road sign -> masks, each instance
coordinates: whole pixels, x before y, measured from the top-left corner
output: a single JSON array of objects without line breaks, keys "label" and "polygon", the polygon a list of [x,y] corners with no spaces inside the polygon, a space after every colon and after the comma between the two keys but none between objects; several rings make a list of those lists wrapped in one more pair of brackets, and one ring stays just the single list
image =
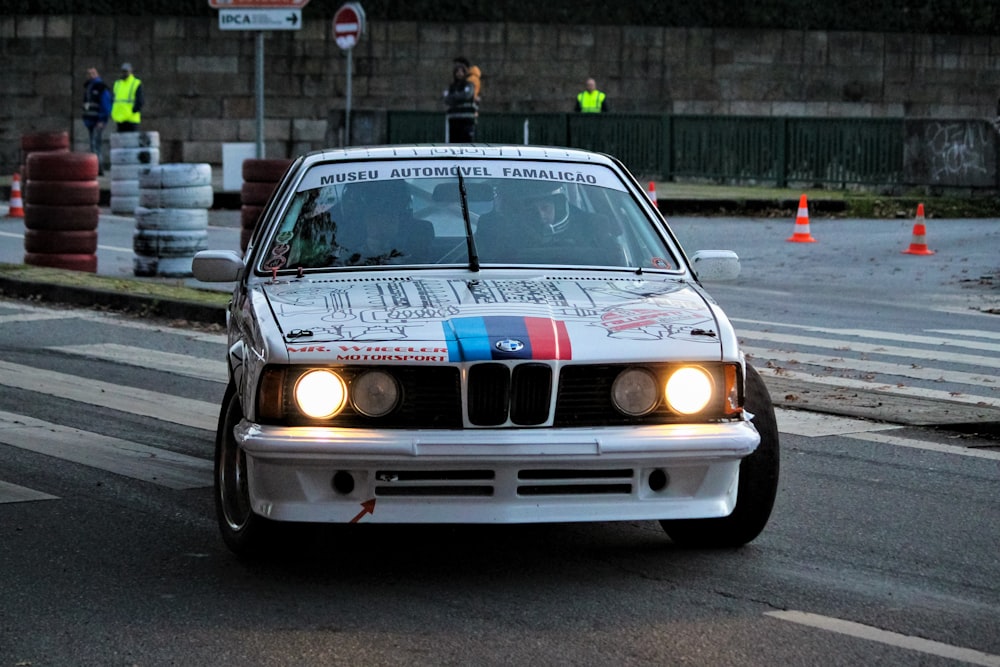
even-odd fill
[{"label": "road sign", "polygon": [[357,43],[364,29],[365,14],[360,4],[356,2],[348,2],[341,6],[336,13],[333,20],[335,41],[340,48],[344,50],[352,49]]},{"label": "road sign", "polygon": [[224,30],[301,30],[301,9],[219,9],[219,29]]},{"label": "road sign", "polygon": [[211,8],[220,9],[265,9],[296,8],[300,9],[308,4],[309,0],[209,0],[209,4]]}]

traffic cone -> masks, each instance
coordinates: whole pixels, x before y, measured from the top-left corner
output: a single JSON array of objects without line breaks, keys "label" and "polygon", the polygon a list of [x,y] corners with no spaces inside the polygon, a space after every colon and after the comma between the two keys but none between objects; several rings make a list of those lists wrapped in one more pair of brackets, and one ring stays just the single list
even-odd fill
[{"label": "traffic cone", "polygon": [[912,234],[912,239],[908,249],[902,251],[903,254],[926,255],[932,255],[935,251],[930,250],[926,243],[926,234],[924,204],[920,203],[917,208],[916,218]]},{"label": "traffic cone", "polygon": [[811,243],[817,240],[811,236],[810,230],[807,197],[804,193],[800,198],[798,211],[795,223],[793,236],[786,239],[789,242]]},{"label": "traffic cone", "polygon": [[651,201],[654,205],[658,206],[658,195],[657,197],[655,182],[650,180],[648,187],[648,196]]},{"label": "traffic cone", "polygon": [[8,217],[15,218],[24,218],[24,213],[22,198],[20,178],[19,173],[14,173],[12,179]]}]

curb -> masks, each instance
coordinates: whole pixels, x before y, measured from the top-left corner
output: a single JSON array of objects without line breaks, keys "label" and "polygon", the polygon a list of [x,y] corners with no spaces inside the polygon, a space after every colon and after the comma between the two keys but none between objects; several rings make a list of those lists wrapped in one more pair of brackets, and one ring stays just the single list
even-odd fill
[{"label": "curb", "polygon": [[89,287],[78,287],[23,280],[0,276],[0,295],[22,299],[89,307],[97,307],[155,317],[184,320],[204,324],[226,325],[226,310],[224,306],[113,291]]}]

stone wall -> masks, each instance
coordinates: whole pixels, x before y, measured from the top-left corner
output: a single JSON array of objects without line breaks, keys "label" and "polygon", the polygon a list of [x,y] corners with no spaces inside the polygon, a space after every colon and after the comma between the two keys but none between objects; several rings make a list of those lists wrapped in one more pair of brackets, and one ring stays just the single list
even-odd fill
[{"label": "stone wall", "polygon": [[[353,55],[354,144],[384,138],[384,116],[378,110],[441,110],[441,94],[450,79],[451,57],[463,53],[483,68],[484,111],[569,111],[585,77],[593,75],[607,95],[614,111],[724,115],[986,119],[996,116],[1000,76],[1000,38],[807,31],[756,31],[605,26],[590,27],[519,24],[458,24],[371,21]],[[85,69],[93,64],[111,81],[121,61],[130,61],[145,84],[147,104],[142,124],[161,133],[163,161],[221,163],[222,143],[256,141],[255,60],[257,32],[219,30],[217,19],[168,17],[0,16],[0,50],[5,66],[4,104],[0,110],[0,173],[11,173],[20,161],[20,136],[35,131],[70,130],[74,148],[83,151],[88,138],[78,115]],[[302,30],[264,32],[265,108],[265,149],[267,157],[289,157],[309,149],[340,144],[346,82],[346,55],[333,43],[331,21],[311,17],[305,8]]]}]

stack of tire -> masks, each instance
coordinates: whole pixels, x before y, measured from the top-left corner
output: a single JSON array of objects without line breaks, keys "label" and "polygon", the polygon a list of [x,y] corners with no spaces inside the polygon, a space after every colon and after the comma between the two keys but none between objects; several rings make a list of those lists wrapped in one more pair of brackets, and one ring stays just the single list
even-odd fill
[{"label": "stack of tire", "polygon": [[25,134],[21,138],[21,165],[20,172],[24,178],[28,178],[25,170],[28,156],[35,152],[69,152],[70,140],[68,131],[54,131]]},{"label": "stack of tire", "polygon": [[207,249],[208,210],[212,205],[214,196],[211,165],[206,163],[191,164],[177,163],[144,167],[139,175],[138,205],[135,209],[136,227],[133,237],[134,260],[133,264],[135,276],[162,276],[183,277],[192,275],[192,259],[198,251]]},{"label": "stack of tire", "polygon": [[242,173],[243,183],[241,189],[241,226],[240,249],[245,252],[264,207],[279,182],[292,161],[288,159],[278,159],[257,158],[243,160]]},{"label": "stack of tire", "polygon": [[160,140],[159,133],[155,131],[137,131],[135,132],[117,132],[110,135],[111,148],[110,153],[111,164],[110,175],[110,211],[116,214],[132,215],[139,204],[139,172],[147,167],[160,164]]},{"label": "stack of tire", "polygon": [[100,187],[97,179],[99,167],[97,155],[90,153],[79,153],[64,151],[37,151],[29,154],[26,160],[24,196],[25,205],[24,264],[97,273],[97,231],[99,216]]}]

